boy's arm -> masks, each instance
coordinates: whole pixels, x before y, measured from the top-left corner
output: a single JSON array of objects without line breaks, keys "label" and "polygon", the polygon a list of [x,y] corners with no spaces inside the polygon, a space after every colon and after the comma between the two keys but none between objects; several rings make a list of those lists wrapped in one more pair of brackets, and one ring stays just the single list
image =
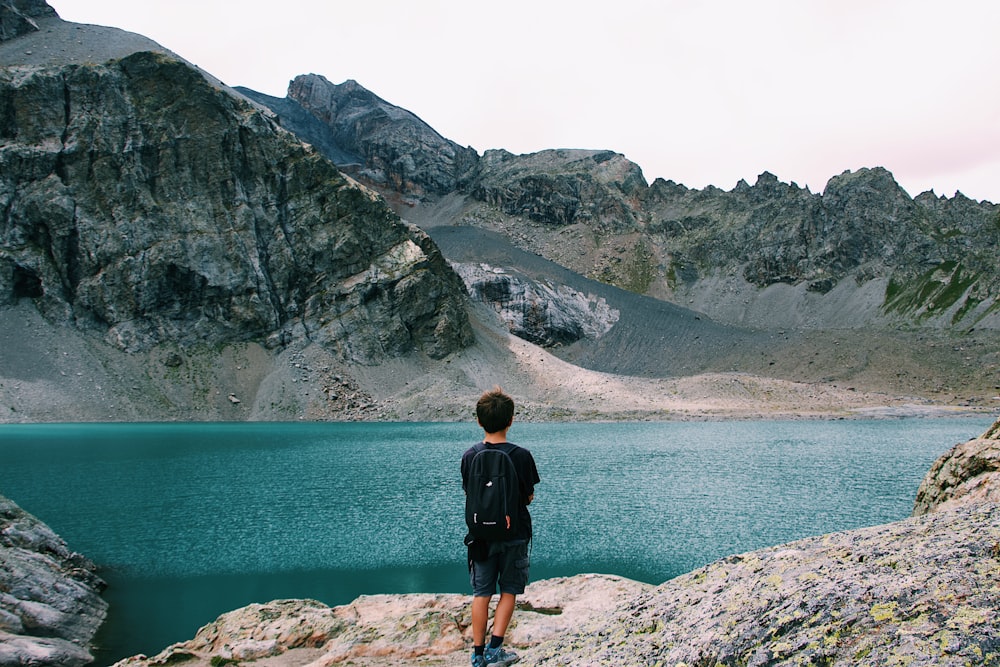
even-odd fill
[{"label": "boy's arm", "polygon": [[468,474],[467,473],[468,467],[467,460],[467,456],[463,455],[461,462],[461,467],[462,485],[463,491],[466,491]]},{"label": "boy's arm", "polygon": [[525,463],[525,467],[523,472],[527,481],[524,485],[526,493],[525,495],[526,499],[525,505],[529,505],[533,500],[535,495],[534,490],[535,486],[540,480],[535,463],[534,459],[529,450],[522,450],[527,454]]}]

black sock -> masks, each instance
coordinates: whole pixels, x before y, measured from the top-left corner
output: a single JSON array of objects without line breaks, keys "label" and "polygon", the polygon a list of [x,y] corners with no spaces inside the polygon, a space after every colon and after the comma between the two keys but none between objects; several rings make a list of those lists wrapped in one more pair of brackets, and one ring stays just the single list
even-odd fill
[{"label": "black sock", "polygon": [[485,648],[485,644],[481,646],[474,646],[474,655],[478,655],[479,656],[484,655]]},{"label": "black sock", "polygon": [[496,649],[500,647],[503,643],[504,637],[499,637],[495,635],[492,635],[490,641],[489,645],[490,649]]}]

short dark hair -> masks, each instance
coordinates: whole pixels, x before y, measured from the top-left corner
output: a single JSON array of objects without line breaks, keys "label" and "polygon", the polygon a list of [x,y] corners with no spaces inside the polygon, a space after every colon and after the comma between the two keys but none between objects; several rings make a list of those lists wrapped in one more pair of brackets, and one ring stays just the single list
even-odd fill
[{"label": "short dark hair", "polygon": [[496,386],[493,390],[483,393],[477,402],[476,409],[477,418],[479,423],[487,433],[494,433],[502,431],[511,425],[514,413],[514,402],[511,397],[504,393],[500,387]]}]

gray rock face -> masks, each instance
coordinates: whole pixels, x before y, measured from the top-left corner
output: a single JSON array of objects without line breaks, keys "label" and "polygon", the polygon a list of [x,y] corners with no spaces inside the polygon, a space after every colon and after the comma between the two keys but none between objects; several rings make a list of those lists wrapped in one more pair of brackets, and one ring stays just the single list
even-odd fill
[{"label": "gray rock face", "polygon": [[604,298],[591,294],[584,294],[564,285],[553,285],[536,281],[513,272],[483,264],[454,264],[456,270],[466,284],[473,299],[488,304],[496,310],[511,332],[523,339],[544,347],[567,345],[586,337],[596,340],[607,333],[618,319],[620,313],[609,305]]},{"label": "gray rock face", "polygon": [[[289,86],[288,98],[295,101],[329,128],[338,147],[347,153],[363,156],[366,164],[362,175],[373,182],[398,192],[419,197],[444,194],[462,187],[476,165],[478,155],[474,149],[461,147],[442,137],[414,114],[386,102],[350,79],[341,85],[334,85],[321,76],[310,74],[296,77]],[[293,123],[290,129],[296,131],[299,126]]]},{"label": "gray rock face", "polygon": [[550,150],[518,157],[502,149],[485,152],[481,162],[479,176],[471,190],[473,196],[511,215],[522,216],[534,221],[559,226],[582,223],[598,231],[630,229],[635,227],[639,213],[632,198],[640,196],[648,186],[637,165],[610,151],[564,150]]},{"label": "gray rock face", "polygon": [[996,310],[996,297],[1000,279],[995,263],[996,225],[1000,208],[987,202],[976,203],[959,195],[949,200],[926,193],[914,200],[903,191],[886,170],[878,168],[847,172],[831,179],[822,195],[781,183],[772,174],[763,173],[753,187],[742,182],[729,193],[713,189],[697,191],[659,180],[651,185],[645,208],[652,214],[647,231],[655,244],[669,251],[668,277],[676,290],[693,292],[699,279],[727,272],[738,275],[759,290],[777,283],[806,286],[807,291],[823,296],[847,278],[859,284],[879,279],[889,281],[880,305],[883,313],[899,315],[916,322],[935,318],[967,325],[983,319],[989,309]]},{"label": "gray rock face", "polygon": [[38,30],[36,19],[55,17],[57,13],[43,0],[3,0],[0,4],[0,42],[10,40],[27,33],[33,32]]},{"label": "gray rock face", "polygon": [[340,168],[346,171],[363,169],[365,164],[364,158],[341,147],[339,140],[330,127],[310,112],[295,100],[290,98],[276,98],[242,87],[236,87],[235,90],[246,97],[274,112],[275,118],[282,127],[291,131],[297,136],[310,144]]},{"label": "gray rock face", "polygon": [[276,126],[268,117],[232,94],[213,85],[190,66],[165,54],[141,52],[102,64],[55,68],[17,67],[0,72],[0,307],[29,298],[51,319],[102,333],[109,342],[125,350],[143,350],[166,340],[184,343],[266,339],[277,345],[302,336],[324,343],[348,360],[366,363],[419,348],[438,358],[469,343],[471,335],[464,310],[462,285],[425,234],[401,222],[375,195],[342,176],[327,160]]},{"label": "gray rock face", "polygon": [[106,584],[95,574],[96,566],[84,557],[69,550],[64,542],[45,525],[0,495],[0,666],[55,665],[70,667],[87,664],[93,660],[89,645],[106,616],[107,604],[99,595]]}]

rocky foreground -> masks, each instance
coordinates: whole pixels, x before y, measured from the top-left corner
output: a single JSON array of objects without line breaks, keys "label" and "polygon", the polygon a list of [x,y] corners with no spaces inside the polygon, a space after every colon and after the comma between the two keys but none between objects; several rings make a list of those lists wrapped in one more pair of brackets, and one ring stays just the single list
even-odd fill
[{"label": "rocky foreground", "polygon": [[[728,557],[655,587],[615,577],[588,575],[532,583],[520,603],[508,640],[529,665],[618,666],[629,665],[707,667],[718,665],[1000,665],[1000,519],[1000,420],[984,436],[956,446],[936,462],[921,487],[914,517],[896,523],[804,539],[788,544]],[[332,608],[311,600],[282,600],[235,610],[201,629],[194,639],[170,647],[152,658],[138,656],[119,662],[118,667],[176,664],[196,666],[235,662],[271,667],[301,665],[466,665],[469,642],[468,597],[460,595],[363,596],[350,604]]]},{"label": "rocky foreground", "polygon": [[45,525],[4,497],[0,495],[0,667],[28,665],[56,665],[70,667],[91,663],[89,643],[106,616],[107,604],[99,595],[106,584],[95,574],[96,566],[84,557],[69,550],[66,544]]}]

